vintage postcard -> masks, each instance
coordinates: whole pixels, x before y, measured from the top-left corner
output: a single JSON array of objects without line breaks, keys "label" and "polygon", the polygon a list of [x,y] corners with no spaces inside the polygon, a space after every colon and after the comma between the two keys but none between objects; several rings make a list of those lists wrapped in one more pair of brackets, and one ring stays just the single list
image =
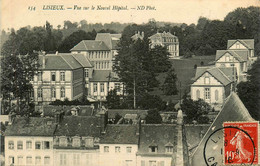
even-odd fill
[{"label": "vintage postcard", "polygon": [[0,0],[0,64],[0,139],[0,166],[189,166],[260,165],[259,157],[260,83],[260,0],[254,0],[105,0]]}]

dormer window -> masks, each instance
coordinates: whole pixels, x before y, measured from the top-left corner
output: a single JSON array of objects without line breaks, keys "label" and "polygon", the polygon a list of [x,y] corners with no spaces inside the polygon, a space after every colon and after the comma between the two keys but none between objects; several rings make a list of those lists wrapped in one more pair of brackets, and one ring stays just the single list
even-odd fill
[{"label": "dormer window", "polygon": [[59,138],[59,146],[67,146],[67,138],[64,136],[63,136]]},{"label": "dormer window", "polygon": [[88,137],[90,138],[86,138],[85,141],[85,146],[88,147],[94,147],[94,141],[92,137]]},{"label": "dormer window", "polygon": [[76,137],[78,136],[74,137],[73,138],[72,146],[75,147],[80,147],[80,137]]},{"label": "dormer window", "polygon": [[173,147],[171,146],[166,146],[165,149],[166,153],[172,153],[173,151]]},{"label": "dormer window", "polygon": [[170,142],[166,144],[165,147],[165,152],[168,153],[173,153],[173,144]]},{"label": "dormer window", "polygon": [[149,146],[149,152],[153,153],[157,153],[158,149],[158,147],[156,146]]}]

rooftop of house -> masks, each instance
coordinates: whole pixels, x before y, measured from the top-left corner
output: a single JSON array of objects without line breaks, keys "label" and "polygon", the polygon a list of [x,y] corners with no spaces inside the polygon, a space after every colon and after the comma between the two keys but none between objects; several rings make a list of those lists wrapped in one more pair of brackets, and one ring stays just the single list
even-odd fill
[{"label": "rooftop of house", "polygon": [[157,147],[158,149],[156,154],[165,154],[165,150],[166,146],[172,146],[173,148],[173,152],[176,152],[177,138],[177,125],[169,124],[144,124],[146,125],[142,125],[140,131],[140,143],[139,147],[138,154],[151,154],[149,147]]},{"label": "rooftop of house", "polygon": [[7,126],[5,133],[6,136],[48,136],[52,137],[54,133],[56,126],[56,122],[55,124],[54,118],[50,118],[34,117],[17,117],[13,119],[12,125]]},{"label": "rooftop of house", "polygon": [[104,41],[90,40],[82,40],[82,41],[73,47],[70,51],[107,51],[111,50],[109,48]]},{"label": "rooftop of house", "polygon": [[81,116],[91,116],[95,115],[95,112],[92,106],[88,105],[74,106],[67,106],[51,105],[44,105],[43,108],[43,116],[54,117],[55,113],[64,111],[65,113],[65,115],[71,115],[71,110],[74,109],[78,109],[78,115]]},{"label": "rooftop of house", "polygon": [[[40,69],[51,70],[70,70],[79,68],[84,67],[91,67],[91,65],[88,59],[84,57],[84,55],[83,54],[79,54],[75,55],[70,53],[58,53],[56,54],[51,54],[43,55],[39,55],[39,59],[38,60],[40,67]],[[45,66],[44,68],[43,62],[43,58],[45,58]]]},{"label": "rooftop of house", "polygon": [[219,81],[225,86],[231,83],[235,78],[233,73],[237,73],[235,71],[236,69],[232,67],[228,68],[209,67],[198,67],[196,70],[195,79],[194,79],[195,81],[199,78],[205,73],[207,72]]},{"label": "rooftop of house", "polygon": [[98,41],[102,41],[106,44],[109,49],[114,50],[118,49],[118,42],[119,42],[122,35],[123,34],[118,34],[102,33],[97,33],[95,40]]},{"label": "rooftop of house", "polygon": [[107,125],[107,127],[104,136],[103,134],[100,140],[100,143],[103,144],[138,144],[138,138],[139,136],[135,133],[137,133],[138,127],[135,125],[124,125],[120,124],[122,125]]},{"label": "rooftop of house", "polygon": [[63,118],[57,127],[57,128],[54,134],[56,136],[84,136],[99,137],[101,132],[100,131],[101,129],[99,125],[99,118],[94,116],[64,116]]},{"label": "rooftop of house", "polygon": [[72,54],[72,55],[82,66],[82,67],[86,68],[90,68],[93,67],[93,66],[89,60],[90,59],[86,58],[83,54]]},{"label": "rooftop of house", "polygon": [[[222,128],[224,122],[229,122],[233,121],[234,122],[245,121],[250,122],[255,121],[250,115],[248,111],[238,96],[235,92],[232,92],[225,102],[221,110],[216,118],[209,128],[204,136],[200,142],[198,147],[196,149],[192,156],[192,165],[199,166],[205,164],[205,161],[200,159],[203,159],[203,152],[205,144],[210,135],[217,130]],[[213,155],[211,154],[207,154],[208,156]],[[222,133],[220,132],[220,134],[224,134]],[[207,152],[210,153],[212,152]]]},{"label": "rooftop of house", "polygon": [[178,37],[174,35],[169,32],[165,32],[165,31],[162,33],[157,32],[157,33],[149,37],[149,38],[153,39],[151,38],[165,37],[171,37],[176,38]]},{"label": "rooftop of house", "polygon": [[234,44],[238,41],[239,42],[245,46],[246,48],[250,49],[254,49],[254,39],[237,39],[235,40],[228,40],[227,45],[227,49],[228,49]]},{"label": "rooftop of house", "polygon": [[127,115],[129,116],[130,113],[131,115],[134,114],[141,117],[141,119],[146,117],[147,113],[148,115],[148,110],[139,110],[123,109],[108,109],[108,118],[110,119],[114,119],[116,116],[116,114],[121,115],[119,116],[125,117]]},{"label": "rooftop of house", "polygon": [[189,153],[193,153],[197,147],[199,143],[207,131],[210,126],[210,124],[199,124],[195,125],[191,124],[192,125],[185,125],[185,129],[186,139],[188,147]]},{"label": "rooftop of house", "polygon": [[116,76],[111,70],[94,70],[92,75],[92,79],[91,77],[90,80],[92,82],[106,82],[110,81],[111,82],[115,81],[119,81],[119,78],[117,77]]},{"label": "rooftop of house", "polygon": [[227,53],[234,57],[236,59],[240,62],[244,62],[248,60],[248,51],[246,50],[217,50],[216,55],[215,61],[216,61],[221,58],[221,57]]}]

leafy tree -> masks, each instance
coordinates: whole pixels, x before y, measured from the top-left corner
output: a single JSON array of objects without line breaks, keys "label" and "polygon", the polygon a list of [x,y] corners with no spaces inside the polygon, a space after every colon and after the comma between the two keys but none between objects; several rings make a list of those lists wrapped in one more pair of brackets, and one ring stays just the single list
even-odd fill
[{"label": "leafy tree", "polygon": [[211,109],[210,105],[201,99],[197,100],[198,101],[193,101],[189,96],[185,96],[182,105],[181,103],[181,108],[187,116],[186,117],[185,122],[188,123],[193,123],[194,120],[198,122],[199,123],[209,123],[209,118],[206,118],[206,116]]},{"label": "leafy tree", "polygon": [[138,96],[137,101],[137,106],[138,104],[139,108],[144,109],[156,109],[160,111],[165,110],[166,108],[166,102],[161,99],[158,95],[150,95],[149,93],[145,93],[140,96]]},{"label": "leafy tree", "polygon": [[165,95],[176,95],[178,92],[176,84],[177,80],[177,74],[176,76],[174,68],[171,68],[167,73],[167,74],[166,78],[162,87],[162,89]]},{"label": "leafy tree", "polygon": [[259,67],[260,63],[260,59],[258,59],[252,66],[252,67],[248,72],[248,81],[244,82],[240,82],[237,86],[237,91],[238,95],[245,106],[248,110],[252,117],[257,120],[260,120],[260,113],[259,115],[260,107],[260,86],[259,88],[260,82],[260,72]]},{"label": "leafy tree", "polygon": [[[168,57],[169,53],[165,47],[157,46],[151,50],[149,47],[149,41],[146,36],[143,41],[139,39],[136,41],[132,41],[131,37],[134,33],[130,35],[129,31],[125,30],[122,36],[120,43],[120,49],[118,54],[115,60],[114,69],[120,78],[122,82],[124,82],[127,92],[132,99],[134,107],[136,109],[136,104],[137,98],[141,97],[143,94],[153,90],[153,88],[158,86],[159,84],[158,80],[155,79],[158,73],[167,71],[171,65]],[[130,32],[133,27],[136,29],[140,28],[144,28],[133,25],[132,27],[126,27],[128,28]]]},{"label": "leafy tree", "polygon": [[145,119],[146,120],[146,124],[161,124],[162,122],[162,117],[160,115],[158,110],[156,109],[152,109],[148,111],[148,114]]},{"label": "leafy tree", "polygon": [[120,108],[120,97],[121,96],[117,95],[117,91],[116,89],[112,89],[114,90],[110,90],[108,93],[108,96],[106,97],[107,103],[106,101],[108,108],[112,108],[115,109]]},{"label": "leafy tree", "polygon": [[70,48],[71,49],[76,45],[83,40],[92,40],[96,37],[91,33],[88,33],[82,30],[77,30],[79,31],[74,32],[63,40],[58,49],[59,52],[70,52]]}]

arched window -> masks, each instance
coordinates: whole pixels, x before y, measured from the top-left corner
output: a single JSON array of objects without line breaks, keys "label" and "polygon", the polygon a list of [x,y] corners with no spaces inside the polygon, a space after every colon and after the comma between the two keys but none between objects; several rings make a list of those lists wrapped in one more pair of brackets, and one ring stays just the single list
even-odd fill
[{"label": "arched window", "polygon": [[65,96],[65,89],[66,88],[62,87],[60,93],[61,98],[64,98]]},{"label": "arched window", "polygon": [[218,101],[219,99],[219,91],[217,90],[215,90],[215,100]]},{"label": "arched window", "polygon": [[200,98],[200,90],[197,90],[196,93],[197,100],[198,99]]}]

